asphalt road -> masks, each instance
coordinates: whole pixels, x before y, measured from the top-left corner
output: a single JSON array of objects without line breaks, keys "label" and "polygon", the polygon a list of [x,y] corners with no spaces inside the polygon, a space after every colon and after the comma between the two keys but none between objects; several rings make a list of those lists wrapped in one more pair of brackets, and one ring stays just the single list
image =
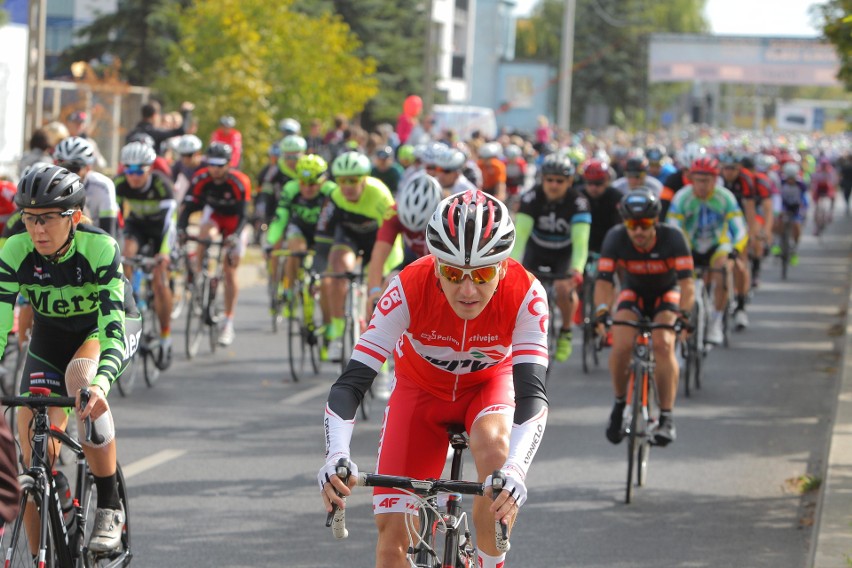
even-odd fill
[{"label": "asphalt road", "polygon": [[[652,451],[648,484],[636,491],[633,505],[623,505],[626,464],[626,445],[612,446],[603,435],[612,397],[605,366],[586,376],[581,371],[578,348],[569,362],[555,366],[548,386],[551,409],[546,435],[527,482],[531,492],[514,532],[508,565],[530,567],[684,567],[801,568],[807,565],[816,493],[801,494],[793,482],[804,475],[820,475],[825,462],[830,413],[834,407],[850,277],[850,219],[835,221],[821,244],[809,236],[802,245],[801,263],[782,284],[774,261],[766,266],[761,286],[749,307],[751,328],[733,337],[731,347],[710,353],[703,388],[688,399],[680,395],[676,409],[678,441],[670,447]],[[126,470],[131,497],[130,518],[135,567],[215,566],[240,567],[372,566],[375,534],[368,491],[352,496],[348,509],[349,540],[337,542],[325,526],[315,475],[323,460],[322,411],[333,371],[294,384],[289,378],[285,335],[272,335],[262,285],[243,291],[237,315],[235,344],[210,356],[204,349],[198,361],[187,362],[182,354],[182,322],[176,325],[176,362],[152,390],[139,383],[129,399],[112,393],[120,458]],[[380,422],[375,418],[356,424],[352,456],[363,471],[373,469]]]}]

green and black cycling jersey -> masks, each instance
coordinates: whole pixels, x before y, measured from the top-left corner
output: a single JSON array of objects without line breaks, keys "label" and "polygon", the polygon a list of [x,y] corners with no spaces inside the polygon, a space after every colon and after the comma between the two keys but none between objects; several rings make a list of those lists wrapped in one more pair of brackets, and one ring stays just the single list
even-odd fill
[{"label": "green and black cycling jersey", "polygon": [[142,222],[163,227],[173,222],[176,205],[173,184],[167,176],[157,171],[151,171],[148,182],[143,189],[134,189],[130,187],[124,175],[118,176],[115,180],[116,192],[120,207],[124,210],[125,204],[129,206],[129,211],[126,212],[125,220],[130,221]]},{"label": "green and black cycling jersey", "polygon": [[107,393],[118,376],[128,352],[128,343],[125,332],[125,316],[138,317],[130,286],[123,274],[120,262],[121,256],[117,242],[103,231],[90,225],[79,224],[67,252],[55,262],[50,262],[35,251],[33,242],[28,234],[18,234],[9,238],[0,253],[0,354],[4,351],[8,334],[13,326],[15,301],[19,293],[27,297],[33,307],[35,323],[57,328],[75,336],[95,330],[101,347],[97,373],[91,384],[99,386]]},{"label": "green and black cycling jersey", "polygon": [[294,224],[308,241],[309,246],[313,245],[314,236],[320,213],[327,198],[337,186],[334,182],[328,181],[324,182],[315,196],[311,198],[305,198],[300,191],[300,183],[296,180],[291,180],[283,188],[274,219],[269,225],[267,236],[267,241],[270,245],[274,245],[283,238],[288,224]]}]

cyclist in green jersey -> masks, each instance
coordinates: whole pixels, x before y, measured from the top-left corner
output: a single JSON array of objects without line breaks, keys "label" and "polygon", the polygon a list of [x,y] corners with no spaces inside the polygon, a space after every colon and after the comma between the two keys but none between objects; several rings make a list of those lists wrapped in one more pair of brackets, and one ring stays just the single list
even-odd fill
[{"label": "cyclist in green jersey", "polygon": [[[317,154],[303,156],[297,161],[295,173],[297,177],[284,186],[275,216],[268,229],[267,236],[267,247],[277,249],[285,247],[291,252],[303,252],[314,247],[316,226],[322,208],[327,198],[338,185],[326,179],[327,169],[327,162]],[[284,289],[288,289],[299,267],[299,258],[287,258],[284,274]]]},{"label": "cyclist in green jersey", "polygon": [[[8,332],[12,329],[15,298],[19,294],[26,295],[34,308],[35,321],[22,377],[21,394],[28,394],[31,386],[47,388],[57,396],[75,395],[78,401],[77,415],[80,431],[84,431],[82,419],[91,418],[96,435],[82,444],[97,487],[97,508],[95,524],[88,547],[97,551],[109,551],[119,544],[125,517],[117,492],[115,428],[107,397],[111,386],[130,361],[141,333],[141,323],[128,282],[121,272],[119,247],[115,240],[101,230],[86,223],[82,213],[85,197],[83,185],[78,176],[59,166],[43,166],[31,169],[19,183],[15,202],[21,209],[26,232],[10,237],[0,253],[0,354],[4,350]],[[30,459],[29,427],[33,412],[21,407],[18,414],[21,452],[25,462]],[[68,415],[61,409],[49,409],[51,425],[64,430]],[[27,528],[31,535],[39,532],[34,505],[29,505]],[[85,408],[79,411],[79,391],[88,388],[92,396]],[[51,456],[54,460],[58,448],[51,447]]]},{"label": "cyclist in green jersey", "polygon": [[[369,158],[362,153],[351,151],[339,155],[332,164],[332,173],[337,184],[324,205],[317,226],[316,240],[317,246],[317,260],[325,259],[328,250],[328,266],[333,273],[354,271],[357,257],[362,256],[362,264],[366,267],[369,263],[379,227],[394,214],[394,199],[389,189],[379,180],[369,176],[372,166]],[[341,338],[345,327],[344,308],[348,282],[343,279],[325,278],[322,286],[321,303],[324,316],[331,319],[327,329],[329,344],[327,356],[329,360],[340,359],[342,350]],[[403,249],[401,239],[397,238],[384,265],[384,274],[403,262]]]},{"label": "cyclist in green jersey", "polygon": [[[691,246],[695,267],[726,268],[728,272],[733,269],[732,259],[744,254],[748,241],[748,233],[743,214],[733,193],[718,184],[719,162],[713,157],[702,157],[695,160],[690,168],[689,179],[690,183],[675,194],[666,217],[666,222],[681,229],[685,234]],[[723,342],[722,315],[728,300],[728,292],[723,280],[724,275],[719,271],[713,274],[714,288],[714,308],[711,313],[711,319],[706,338],[706,342],[719,345]]]}]

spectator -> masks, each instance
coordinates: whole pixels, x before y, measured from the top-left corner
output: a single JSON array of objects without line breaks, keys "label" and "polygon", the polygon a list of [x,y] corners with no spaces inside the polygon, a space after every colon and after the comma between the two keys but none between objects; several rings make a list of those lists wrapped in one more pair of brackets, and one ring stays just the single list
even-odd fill
[{"label": "spectator", "polygon": [[148,134],[154,140],[154,148],[159,150],[163,141],[176,136],[180,136],[186,133],[185,127],[191,123],[191,115],[194,105],[189,102],[183,102],[180,107],[180,112],[182,120],[182,124],[170,129],[162,128],[162,117],[160,104],[153,100],[142,106],[141,121],[129,132],[126,138],[126,142],[130,142],[134,134],[143,133]]},{"label": "spectator", "polygon": [[34,131],[29,141],[28,148],[30,149],[20,158],[18,173],[21,177],[24,171],[34,163],[41,162],[52,164],[53,160],[50,152],[52,148],[48,141],[48,137],[46,131],[42,128]]},{"label": "spectator", "polygon": [[313,118],[310,122],[308,135],[305,138],[307,146],[307,154],[323,154],[323,148],[322,121],[317,118]]},{"label": "spectator", "polygon": [[88,131],[90,126],[90,120],[87,112],[83,111],[74,111],[67,117],[66,124],[70,136],[76,136],[88,140],[93,148],[95,159],[95,169],[102,171],[107,167],[106,161],[101,153],[96,142],[91,136]]}]

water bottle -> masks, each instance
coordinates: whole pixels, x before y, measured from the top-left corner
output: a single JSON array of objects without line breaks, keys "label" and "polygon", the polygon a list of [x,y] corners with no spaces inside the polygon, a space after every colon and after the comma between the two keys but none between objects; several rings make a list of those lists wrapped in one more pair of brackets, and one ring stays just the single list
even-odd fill
[{"label": "water bottle", "polygon": [[53,475],[55,487],[57,492],[65,520],[67,521],[73,509],[73,502],[71,490],[69,482],[65,474],[61,471],[54,471]]}]

